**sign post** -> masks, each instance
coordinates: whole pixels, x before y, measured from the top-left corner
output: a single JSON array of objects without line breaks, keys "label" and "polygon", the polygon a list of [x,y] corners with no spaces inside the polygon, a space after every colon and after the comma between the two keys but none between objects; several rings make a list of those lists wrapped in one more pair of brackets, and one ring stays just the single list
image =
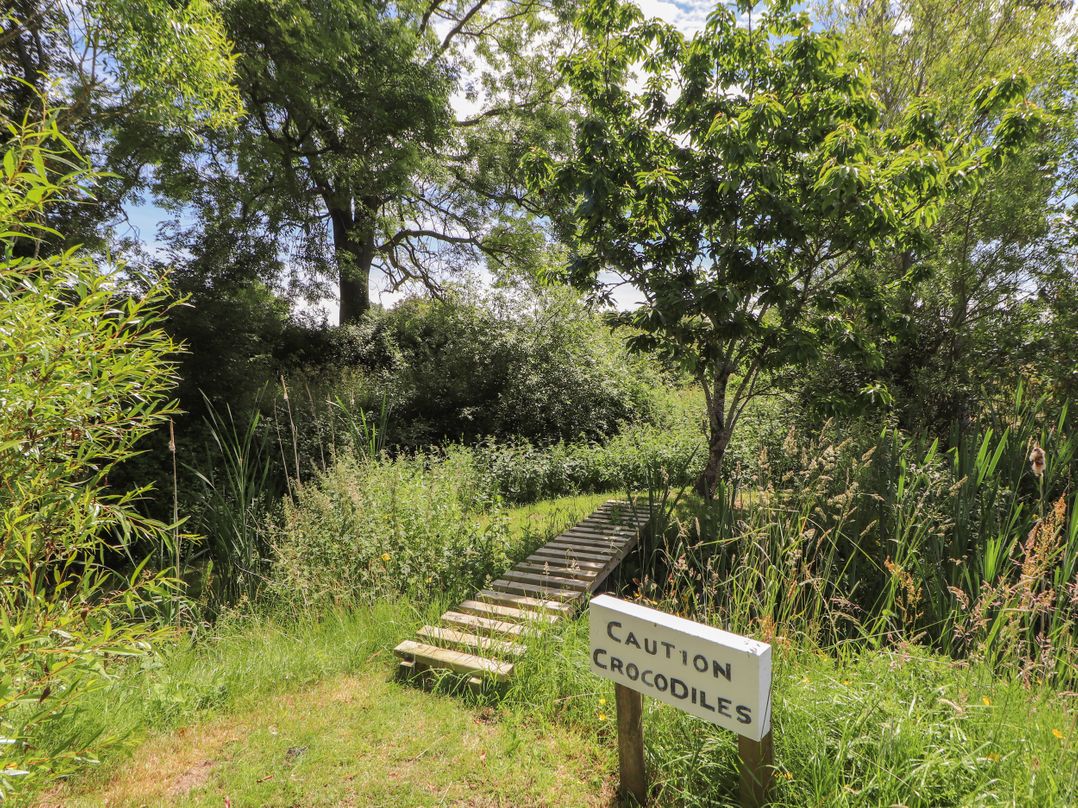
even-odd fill
[{"label": "sign post", "polygon": [[773,760],[770,730],[771,647],[767,644],[602,594],[590,601],[590,629],[591,668],[594,673],[615,682],[621,782],[621,793],[646,806],[647,789],[643,763],[642,695],[647,695],[738,733],[741,762],[740,791],[742,805],[754,808],[766,804]]}]

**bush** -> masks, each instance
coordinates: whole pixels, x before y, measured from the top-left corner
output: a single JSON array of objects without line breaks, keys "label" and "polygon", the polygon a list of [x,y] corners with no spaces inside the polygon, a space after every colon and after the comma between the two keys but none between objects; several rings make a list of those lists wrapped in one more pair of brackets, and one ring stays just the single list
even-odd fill
[{"label": "bush", "polygon": [[552,289],[520,299],[497,293],[477,300],[459,294],[445,301],[409,300],[388,311],[375,312],[361,325],[342,328],[336,337],[341,365],[361,370],[361,378],[350,381],[362,405],[376,408],[383,397],[389,400],[393,410],[391,443],[416,448],[453,441],[474,442],[483,438],[518,439],[541,445],[574,440],[600,440],[615,434],[623,423],[650,420],[656,415],[652,389],[661,381],[658,366],[627,353],[621,340],[567,290]]},{"label": "bush", "polygon": [[509,565],[509,535],[504,517],[495,508],[490,517],[491,505],[478,485],[471,454],[465,451],[440,456],[373,460],[344,455],[313,481],[296,489],[294,497],[285,501],[282,525],[271,530],[273,564],[269,591],[283,602],[306,608],[363,602],[406,594],[423,601],[436,591],[448,598],[462,597]]},{"label": "bush", "polygon": [[168,356],[175,348],[159,326],[169,292],[165,283],[156,283],[142,296],[121,296],[120,281],[78,250],[38,253],[38,234],[61,237],[41,225],[56,206],[83,199],[93,175],[56,128],[55,118],[9,126],[0,185],[0,467],[0,799],[17,782],[43,781],[75,767],[93,752],[63,731],[52,731],[87,691],[108,681],[118,658],[143,653],[158,636],[155,609],[170,593],[167,580],[138,566],[128,579],[109,570],[107,557],[129,558],[137,541],[164,548],[169,536],[164,525],[139,517],[135,506],[144,489],[113,494],[107,481],[116,464],[136,454],[139,440],[166,421],[174,409],[166,400],[175,380]]}]

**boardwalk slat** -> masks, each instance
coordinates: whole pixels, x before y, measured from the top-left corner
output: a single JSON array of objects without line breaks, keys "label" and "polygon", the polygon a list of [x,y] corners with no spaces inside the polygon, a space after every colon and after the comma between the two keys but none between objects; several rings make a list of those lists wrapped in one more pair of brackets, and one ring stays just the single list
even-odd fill
[{"label": "boardwalk slat", "polygon": [[457,611],[473,614],[480,616],[510,620],[518,620],[524,623],[533,622],[540,622],[553,623],[559,619],[558,615],[472,600],[463,601],[457,608]]},{"label": "boardwalk slat", "polygon": [[459,673],[489,675],[501,682],[508,678],[513,668],[512,663],[489,659],[466,653],[406,640],[398,645],[393,651],[404,660],[419,662],[431,667],[446,668]]},{"label": "boardwalk slat", "polygon": [[441,615],[440,621],[451,626],[455,626],[469,630],[475,633],[482,632],[500,636],[517,637],[530,633],[528,626],[508,621],[467,614],[457,611],[450,610]]},{"label": "boardwalk slat", "polygon": [[551,561],[547,563],[531,562],[520,562],[512,569],[515,571],[526,572],[539,575],[571,578],[583,581],[589,581],[595,577],[596,569],[587,569],[580,566],[570,566],[571,562],[560,563]]},{"label": "boardwalk slat", "polygon": [[552,564],[565,564],[578,566],[582,571],[596,571],[604,566],[604,562],[578,558],[571,558],[563,552],[553,551],[544,551],[542,548],[526,558],[529,563],[536,563],[543,564],[548,562]]},{"label": "boardwalk slat", "polygon": [[526,651],[526,647],[519,643],[490,638],[468,633],[453,629],[426,625],[416,633],[440,647],[445,646],[472,653],[480,651],[489,652],[504,656],[518,657]]},{"label": "boardwalk slat", "polygon": [[547,599],[540,599],[529,596],[498,591],[493,589],[479,591],[476,596],[477,600],[511,606],[511,607],[542,612],[555,613],[562,616],[570,614],[573,610],[572,606],[558,601]]},{"label": "boardwalk slat", "polygon": [[583,594],[583,590],[575,589],[569,590],[555,584],[547,585],[526,583],[503,578],[493,581],[490,585],[490,589],[500,594],[512,594],[556,601],[563,604],[567,601],[577,599]]},{"label": "boardwalk slat", "polygon": [[586,589],[587,584],[575,579],[552,574],[537,573],[514,569],[503,574],[502,579],[516,581],[565,590],[573,590],[579,593]]}]

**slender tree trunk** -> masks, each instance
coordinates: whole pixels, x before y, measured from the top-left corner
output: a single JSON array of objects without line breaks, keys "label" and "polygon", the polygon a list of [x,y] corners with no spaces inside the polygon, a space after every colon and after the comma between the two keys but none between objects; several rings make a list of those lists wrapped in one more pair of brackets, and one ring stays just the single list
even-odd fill
[{"label": "slender tree trunk", "polygon": [[728,370],[722,369],[717,372],[710,386],[705,388],[708,411],[708,456],[706,465],[695,485],[696,493],[707,499],[711,499],[715,492],[720,478],[723,459],[731,437],[731,427],[726,420],[726,404],[728,383],[731,375]]},{"label": "slender tree trunk", "polygon": [[374,255],[374,245],[373,228],[356,221],[351,211],[331,208],[330,213],[334,242],[334,252],[339,275],[339,294],[340,308],[339,321],[341,325],[359,321],[370,308],[370,273]]}]

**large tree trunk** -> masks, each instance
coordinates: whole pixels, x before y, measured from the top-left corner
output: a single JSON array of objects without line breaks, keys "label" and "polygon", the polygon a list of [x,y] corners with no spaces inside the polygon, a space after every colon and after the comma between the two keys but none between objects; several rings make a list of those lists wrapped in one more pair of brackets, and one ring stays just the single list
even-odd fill
[{"label": "large tree trunk", "polygon": [[706,499],[711,499],[715,492],[720,478],[723,459],[730,440],[732,428],[726,420],[726,399],[730,373],[725,370],[719,370],[710,386],[705,381],[705,390],[708,412],[708,456],[706,466],[696,482],[695,492]]},{"label": "large tree trunk", "polygon": [[356,222],[350,211],[339,209],[330,209],[330,215],[333,231],[335,257],[339,276],[339,298],[340,306],[339,321],[341,325],[359,321],[370,308],[370,273],[374,255],[374,245],[373,228]]}]

